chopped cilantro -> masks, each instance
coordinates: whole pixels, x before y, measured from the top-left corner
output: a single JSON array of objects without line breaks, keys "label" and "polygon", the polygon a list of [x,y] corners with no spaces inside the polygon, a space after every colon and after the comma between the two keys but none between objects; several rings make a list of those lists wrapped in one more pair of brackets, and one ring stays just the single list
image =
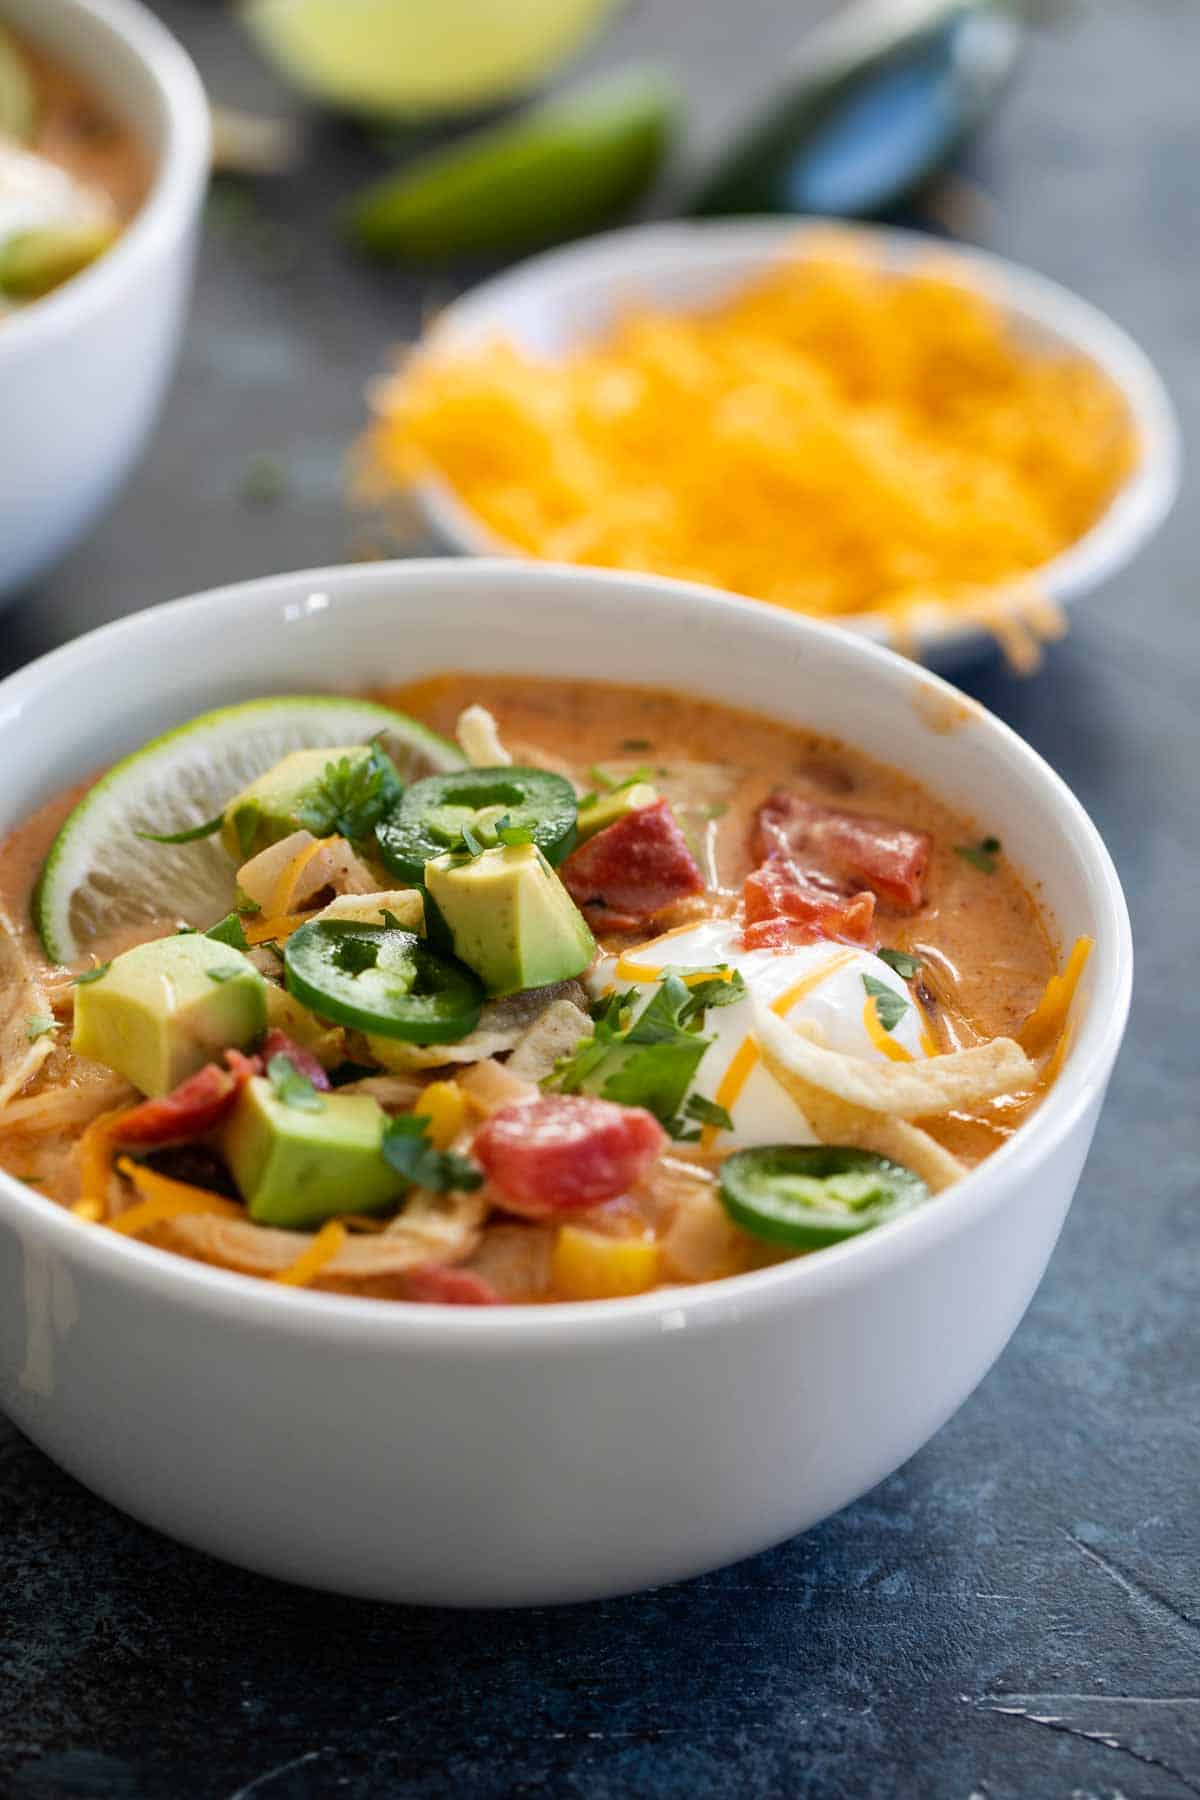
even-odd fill
[{"label": "chopped cilantro", "polygon": [[382,1147],[384,1158],[394,1170],[414,1185],[433,1192],[456,1191],[474,1191],[483,1184],[483,1173],[472,1161],[455,1153],[436,1149],[427,1139],[428,1119],[416,1114],[401,1114],[391,1119],[384,1133]]},{"label": "chopped cilantro", "polygon": [[478,836],[472,825],[469,821],[463,825],[461,837],[462,846],[468,856],[474,858],[481,856],[489,846]]},{"label": "chopped cilantro", "polygon": [[327,763],[321,777],[295,815],[298,823],[319,837],[337,835],[354,843],[368,838],[382,818],[401,797],[403,786],[395,766],[377,742],[373,740],[366,758],[354,761],[346,756]]},{"label": "chopped cilantro", "polygon": [[728,1132],[733,1130],[733,1121],[727,1109],[699,1094],[693,1094],[688,1100],[684,1108],[684,1116]]},{"label": "chopped cilantro", "polygon": [[53,1034],[59,1028],[57,1020],[53,1016],[45,1015],[32,1015],[27,1017],[26,1024],[27,1029],[26,1034],[29,1042],[33,1043],[45,1036]]},{"label": "chopped cilantro", "polygon": [[625,752],[636,753],[642,753],[651,751],[653,746],[650,740],[643,738],[629,738],[624,740],[621,747]]},{"label": "chopped cilantro", "polygon": [[883,946],[878,952],[879,957],[884,962],[906,981],[914,979],[922,965],[920,959],[908,953]]},{"label": "chopped cilantro", "polygon": [[107,974],[112,965],[110,960],[83,973],[74,979],[73,985],[87,985],[97,981]]},{"label": "chopped cilantro", "polygon": [[250,917],[261,913],[262,909],[260,904],[252,899],[238,883],[235,888],[235,906],[237,914],[243,917]]},{"label": "chopped cilantro", "polygon": [[173,833],[158,833],[147,831],[135,831],[134,835],[139,839],[165,845],[180,845],[206,838],[213,835],[220,830],[224,821],[224,814],[222,813],[199,825]]},{"label": "chopped cilantro", "polygon": [[269,453],[256,453],[249,458],[243,468],[240,485],[240,497],[249,505],[271,505],[283,498],[288,489],[288,471],[283,459]]},{"label": "chopped cilantro", "polygon": [[864,987],[869,997],[874,1001],[876,1013],[883,1030],[891,1032],[909,1009],[910,1003],[890,986],[865,973],[862,977]]},{"label": "chopped cilantro", "polygon": [[248,950],[249,945],[240,916],[232,911],[204,934],[211,939],[242,951]]},{"label": "chopped cilantro", "polygon": [[993,836],[987,836],[978,845],[954,845],[955,852],[964,860],[985,874],[990,875],[995,872],[997,858],[1001,852],[1001,844],[999,839]]},{"label": "chopped cilantro", "polygon": [[324,1110],[324,1101],[310,1080],[299,1072],[286,1053],[276,1053],[268,1063],[266,1073],[277,1099],[283,1104],[296,1110],[314,1112]]},{"label": "chopped cilantro", "polygon": [[[641,765],[627,776],[619,777],[608,773],[602,766],[594,764],[589,767],[588,772],[589,777],[596,785],[598,789],[611,793],[616,793],[648,780],[655,773],[650,765]],[[598,795],[591,794],[579,803],[581,807],[594,802]]]},{"label": "chopped cilantro", "polygon": [[533,827],[516,825],[511,822],[510,816],[506,813],[496,823],[493,829],[497,840],[506,846],[512,847],[533,842]]}]

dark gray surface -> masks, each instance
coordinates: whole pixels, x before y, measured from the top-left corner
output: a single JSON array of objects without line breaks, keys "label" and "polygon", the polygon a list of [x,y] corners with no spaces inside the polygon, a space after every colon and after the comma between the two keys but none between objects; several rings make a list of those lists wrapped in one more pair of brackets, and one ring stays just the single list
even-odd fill
[{"label": "dark gray surface", "polygon": [[[1025,684],[988,669],[968,684],[1058,766],[1096,818],[1120,866],[1133,910],[1139,964],[1133,1021],[1082,1188],[1046,1281],[1001,1364],[935,1442],[856,1507],[776,1552],[707,1579],[622,1602],[517,1615],[461,1615],[335,1601],[232,1572],[120,1518],[1,1425],[0,1792],[32,1800],[99,1794],[137,1800],[476,1795],[771,1795],[953,1800],[1181,1800],[1200,1793],[1200,1636],[1196,1056],[1198,1016],[1191,879],[1199,819],[1193,484],[1155,548],[1081,615],[1040,679]],[[339,496],[339,460],[361,417],[359,390],[383,350],[444,287],[376,275],[341,258],[326,229],[339,191],[372,159],[349,133],[323,129],[306,179],[261,206],[273,229],[231,222],[227,204],[211,223],[183,370],[154,445],[122,502],[84,548],[0,627],[0,661],[11,666],[121,611],[233,578],[341,558],[351,535]],[[1079,288],[1135,331],[1169,378],[1188,431],[1200,418],[1195,322],[1200,12],[1186,0],[1079,6],[1038,41],[1011,105],[980,146],[974,170],[995,196],[992,243]],[[625,42],[653,42],[675,17],[699,92],[726,92],[725,56],[779,41],[781,7],[693,8],[684,0],[657,0],[625,22]],[[272,97],[217,8],[163,6],[221,92],[250,102]],[[247,456],[282,453],[290,469],[287,498],[256,510],[237,497]]]}]

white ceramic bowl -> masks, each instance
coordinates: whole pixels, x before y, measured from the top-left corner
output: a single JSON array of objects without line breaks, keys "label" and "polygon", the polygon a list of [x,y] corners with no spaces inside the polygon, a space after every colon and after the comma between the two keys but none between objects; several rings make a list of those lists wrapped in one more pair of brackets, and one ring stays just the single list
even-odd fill
[{"label": "white ceramic bowl", "polygon": [[778,611],[663,580],[549,566],[447,560],[287,574],[148,611],[87,636],[0,684],[0,833],[58,788],[197,710],[274,689],[359,688],[451,668],[656,680],[835,734],[902,768],[984,822],[1032,877],[1062,941],[1095,936],[1073,1046],[1051,1095],[1012,1140],[945,1197],[857,1242],[732,1280],[611,1302],[468,1310],[307,1294],[197,1265],[82,1223],[14,1179],[0,1176],[0,1401],[37,1445],[106,1499],[189,1544],[272,1575],[362,1596],[466,1605],[550,1602],[613,1594],[693,1574],[776,1544],[849,1502],[914,1453],[965,1399],[1002,1350],[1040,1280],[1079,1177],[1126,1020],[1131,980],[1130,931],[1117,876],[1093,825],[1054,773],[1006,727],[927,672],[863,641]]},{"label": "white ceramic bowl", "polygon": [[[605,332],[625,308],[643,302],[680,309],[709,303],[741,285],[785,251],[812,242],[822,255],[836,254],[828,220],[752,219],[652,224],[609,233],[535,258],[471,291],[438,316],[436,339],[468,346],[499,333],[538,355],[556,356]],[[1038,590],[1065,605],[1081,598],[1122,568],[1165,519],[1177,495],[1180,473],[1180,435],[1171,403],[1153,364],[1122,329],[1086,301],[1041,275],[989,253],[913,232],[871,225],[850,231],[890,268],[903,269],[932,255],[952,259],[970,287],[992,298],[1033,341],[1077,349],[1102,368],[1125,396],[1141,443],[1140,462],[1104,513],[1084,536],[1036,572]],[[416,495],[429,527],[449,548],[475,555],[520,554],[494,535],[443,481],[429,481]],[[933,613],[916,623],[921,653],[943,667],[959,666],[994,646],[994,639],[973,626]],[[840,622],[882,642],[888,630],[878,617],[866,613]]]},{"label": "white ceramic bowl", "polygon": [[61,556],[88,527],[124,479],[153,426],[178,349],[188,294],[195,236],[208,170],[209,116],[200,80],[184,51],[156,19],[134,0],[0,0],[0,18],[76,69],[144,143],[154,167],[151,191],[134,220],[106,256],[52,293],[0,321],[0,416],[11,451],[0,456],[0,599],[11,595]]}]

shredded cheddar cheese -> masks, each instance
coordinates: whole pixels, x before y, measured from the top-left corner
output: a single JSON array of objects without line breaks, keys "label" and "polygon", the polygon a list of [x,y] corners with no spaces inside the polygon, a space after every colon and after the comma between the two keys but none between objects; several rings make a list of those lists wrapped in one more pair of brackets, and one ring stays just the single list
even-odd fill
[{"label": "shredded cheddar cheese", "polygon": [[124,1157],[117,1161],[118,1172],[129,1180],[142,1198],[139,1202],[108,1222],[108,1228],[119,1234],[137,1236],[158,1223],[188,1214],[210,1214],[233,1218],[244,1217],[244,1208],[223,1196],[161,1175]]},{"label": "shredded cheddar cheese", "polygon": [[269,942],[284,942],[302,925],[316,915],[312,912],[274,914],[268,917],[260,917],[244,922],[244,932],[248,944],[252,947]]},{"label": "shredded cheddar cheese", "polygon": [[873,1045],[891,1061],[910,1062],[914,1060],[912,1054],[903,1044],[899,1043],[885,1027],[879,1017],[876,995],[868,995],[864,1006],[863,1017],[864,1027]]},{"label": "shredded cheddar cheese", "polygon": [[1090,360],[1016,335],[1000,307],[973,287],[948,253],[902,275],[886,271],[840,232],[815,254],[791,255],[707,310],[676,312],[633,307],[606,336],[558,359],[533,355],[499,339],[461,348],[435,335],[373,392],[374,420],[363,446],[363,486],[375,499],[438,476],[503,544],[533,557],[657,573],[707,582],[800,612],[841,619],[882,616],[897,643],[911,644],[923,614],[953,612],[995,630],[1018,667],[1033,666],[1041,638],[1062,635],[1062,617],[1029,577],[1094,524],[1137,461],[1137,443],[1123,395]]},{"label": "shredded cheddar cheese", "polygon": [[1043,1054],[1065,1034],[1069,1009],[1094,943],[1092,938],[1082,935],[1074,944],[1061,975],[1051,976],[1038,1003],[1017,1035],[1022,1048],[1031,1056]]},{"label": "shredded cheddar cheese", "polygon": [[346,1239],[346,1227],[340,1220],[329,1220],[320,1230],[294,1262],[274,1276],[275,1281],[284,1285],[307,1286],[326,1265],[334,1260]]}]

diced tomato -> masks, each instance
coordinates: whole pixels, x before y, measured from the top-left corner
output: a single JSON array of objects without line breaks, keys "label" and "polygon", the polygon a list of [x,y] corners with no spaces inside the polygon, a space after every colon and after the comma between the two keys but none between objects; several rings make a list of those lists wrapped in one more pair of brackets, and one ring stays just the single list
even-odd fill
[{"label": "diced tomato", "polygon": [[272,1029],[267,1034],[263,1045],[262,1056],[264,1065],[268,1065],[275,1055],[283,1055],[290,1061],[296,1072],[309,1080],[315,1089],[327,1092],[331,1086],[327,1072],[315,1056],[278,1029]]},{"label": "diced tomato", "polygon": [[790,857],[773,856],[747,878],[744,887],[745,925],[742,942],[746,949],[771,948],[829,939],[871,947],[875,944],[874,919],[875,896],[867,891],[846,897],[824,876],[800,868]]},{"label": "diced tomato", "polygon": [[404,1282],[404,1298],[413,1302],[467,1306],[481,1306],[502,1304],[502,1297],[494,1287],[473,1271],[433,1264],[429,1264],[409,1271]]},{"label": "diced tomato", "polygon": [[504,1107],[483,1124],[474,1138],[474,1153],[491,1180],[494,1202],[507,1211],[531,1218],[593,1206],[617,1197],[637,1182],[659,1155],[668,1139],[654,1116],[644,1109],[583,1095],[550,1095]]},{"label": "diced tomato", "polygon": [[262,1068],[258,1058],[247,1058],[234,1050],[226,1053],[231,1065],[227,1070],[214,1063],[208,1064],[165,1096],[145,1101],[126,1116],[119,1126],[119,1142],[132,1145],[153,1145],[185,1141],[202,1136],[221,1122],[232,1106],[240,1087]]},{"label": "diced tomato", "polygon": [[928,833],[911,830],[894,822],[816,804],[779,790],[758,810],[755,853],[762,858],[789,857],[807,872],[819,871],[838,882],[844,890],[868,889],[888,905],[907,910],[921,906],[932,843]]},{"label": "diced tomato", "polygon": [[591,925],[597,930],[622,931],[638,929],[666,906],[704,890],[704,879],[666,799],[631,812],[596,834],[568,856],[560,870],[561,879]]}]

